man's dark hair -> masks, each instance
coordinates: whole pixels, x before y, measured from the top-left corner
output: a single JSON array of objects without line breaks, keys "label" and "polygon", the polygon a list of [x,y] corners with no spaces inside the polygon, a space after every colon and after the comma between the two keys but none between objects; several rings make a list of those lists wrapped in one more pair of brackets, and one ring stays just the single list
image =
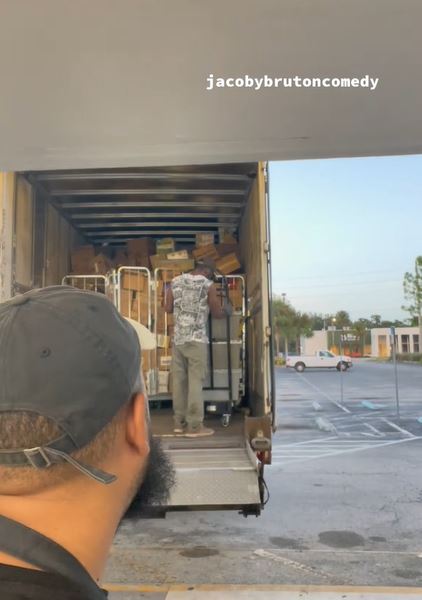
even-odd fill
[{"label": "man's dark hair", "polygon": [[204,259],[202,260],[198,260],[195,265],[195,270],[200,272],[209,279],[213,280],[214,278],[215,266],[213,261]]}]

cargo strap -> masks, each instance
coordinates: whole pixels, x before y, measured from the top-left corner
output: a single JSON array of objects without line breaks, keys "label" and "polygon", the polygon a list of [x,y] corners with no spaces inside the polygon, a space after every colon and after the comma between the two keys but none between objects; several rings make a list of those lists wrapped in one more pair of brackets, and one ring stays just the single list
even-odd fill
[{"label": "cargo strap", "polygon": [[36,531],[18,522],[0,515],[0,549],[6,553],[46,572],[64,577],[80,587],[84,594],[95,600],[103,600],[107,599],[107,593],[97,586],[95,582],[83,566],[76,558],[60,545]]}]

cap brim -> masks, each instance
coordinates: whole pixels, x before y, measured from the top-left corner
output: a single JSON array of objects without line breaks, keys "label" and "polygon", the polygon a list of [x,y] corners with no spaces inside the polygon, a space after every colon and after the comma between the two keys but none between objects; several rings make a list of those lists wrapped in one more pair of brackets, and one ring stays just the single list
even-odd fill
[{"label": "cap brim", "polygon": [[125,317],[135,330],[138,336],[141,348],[142,351],[147,350],[152,350],[156,348],[156,336],[146,327],[140,323],[130,318]]}]

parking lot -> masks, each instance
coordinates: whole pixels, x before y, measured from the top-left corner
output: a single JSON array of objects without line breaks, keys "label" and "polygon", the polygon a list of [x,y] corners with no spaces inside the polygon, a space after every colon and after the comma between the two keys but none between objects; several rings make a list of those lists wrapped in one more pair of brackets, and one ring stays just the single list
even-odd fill
[{"label": "parking lot", "polygon": [[[266,471],[271,498],[261,517],[245,519],[234,513],[174,513],[163,520],[128,522],[123,525],[116,539],[108,569],[107,581],[114,583],[116,600],[142,597],[129,595],[129,589],[144,589],[144,585],[255,584],[341,586],[422,586],[422,526],[420,517],[422,506],[422,425],[418,420],[422,415],[422,368],[411,365],[399,365],[401,420],[397,419],[393,370],[391,365],[358,360],[352,369],[342,375],[336,371],[306,371],[302,374],[282,368],[276,369],[278,421],[279,428],[275,436],[273,465]],[[343,403],[341,399],[340,377],[343,377]]]}]

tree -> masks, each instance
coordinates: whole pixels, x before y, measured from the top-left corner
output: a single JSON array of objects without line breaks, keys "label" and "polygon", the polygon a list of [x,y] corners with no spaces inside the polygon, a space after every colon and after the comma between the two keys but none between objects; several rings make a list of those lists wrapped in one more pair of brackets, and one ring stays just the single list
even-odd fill
[{"label": "tree", "polygon": [[344,310],[341,310],[336,313],[335,318],[336,327],[340,329],[344,329],[350,326],[351,325],[351,321],[350,316],[348,312]]},{"label": "tree", "polygon": [[368,330],[371,326],[371,322],[367,319],[363,318],[359,318],[353,325],[352,330],[353,335],[356,337],[356,351],[363,355],[364,355],[365,351],[365,344],[366,334]]},{"label": "tree", "polygon": [[404,294],[405,298],[408,303],[407,306],[401,307],[408,312],[412,318],[416,318],[419,326],[419,351],[422,351],[422,255],[415,258],[415,264],[414,273],[408,272],[405,273],[403,282]]},{"label": "tree", "polygon": [[325,321],[326,321],[323,315],[315,313],[309,313],[308,316],[310,320],[310,325],[313,331],[314,330],[321,330],[325,329]]},{"label": "tree", "polygon": [[284,341],[284,347],[285,355],[288,356],[289,343],[294,341],[296,345],[296,351],[298,351],[299,341],[301,336],[310,337],[313,335],[312,322],[308,314],[297,311],[288,303],[280,297],[273,297],[272,302],[273,328],[274,328],[276,349],[277,354],[280,352],[281,342]]},{"label": "tree", "polygon": [[382,319],[381,315],[378,314],[374,314],[370,316],[370,319],[372,323],[372,326],[377,328],[381,327]]}]

